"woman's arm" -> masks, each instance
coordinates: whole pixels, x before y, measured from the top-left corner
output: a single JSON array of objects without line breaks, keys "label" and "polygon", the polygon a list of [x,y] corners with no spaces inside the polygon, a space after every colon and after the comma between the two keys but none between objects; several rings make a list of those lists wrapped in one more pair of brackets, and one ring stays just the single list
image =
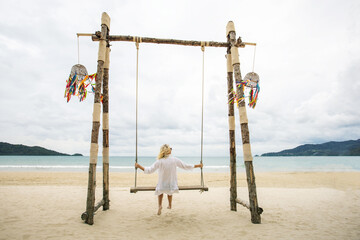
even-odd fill
[{"label": "woman's arm", "polygon": [[194,168],[202,168],[203,166],[203,164],[200,164],[192,165],[184,163],[184,162],[177,158],[174,159],[176,159],[176,163],[177,167],[179,167],[186,170],[190,170]]},{"label": "woman's arm", "polygon": [[140,169],[144,171],[145,174],[150,174],[156,171],[159,167],[159,161],[157,161],[149,167],[146,167],[146,168],[137,163],[135,163],[135,167]]},{"label": "woman's arm", "polygon": [[137,163],[135,163],[135,167],[141,169],[143,171],[144,171],[144,167]]}]

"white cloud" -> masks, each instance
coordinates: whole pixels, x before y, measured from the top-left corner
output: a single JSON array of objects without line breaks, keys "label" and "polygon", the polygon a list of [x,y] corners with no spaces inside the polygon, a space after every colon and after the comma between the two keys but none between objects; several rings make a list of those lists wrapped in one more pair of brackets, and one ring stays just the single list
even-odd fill
[{"label": "white cloud", "polygon": [[[359,22],[360,4],[356,1],[338,1],[226,1],[220,5],[213,1],[136,1],[42,1],[0,1],[0,71],[2,75],[0,93],[0,140],[31,145],[39,145],[63,152],[88,154],[90,145],[92,105],[93,97],[89,95],[87,101],[80,103],[74,97],[69,104],[63,97],[65,82],[72,65],[77,63],[76,32],[94,32],[99,30],[101,11],[107,11],[111,18],[111,34],[183,39],[225,41],[225,27],[228,20],[233,20],[239,36],[245,41],[258,43],[256,55],[255,71],[259,73],[261,81],[261,90],[256,110],[248,109],[250,135],[254,154],[280,150],[301,144],[334,140],[358,139],[360,134],[359,88]],[[200,48],[165,45],[141,44],[139,64],[139,154],[144,155],[156,155],[160,145],[167,142],[173,145],[178,155],[200,155],[201,101],[201,64],[202,58]],[[134,43],[114,42],[112,46],[110,72],[110,147],[112,155],[133,155],[135,151],[135,74],[136,52]],[[205,76],[204,155],[228,155],[228,136],[225,49],[207,48],[205,54]],[[96,72],[97,44],[88,38],[80,38],[80,61],[92,73]],[[242,76],[252,70],[253,48],[240,49]],[[237,125],[236,141],[238,156],[241,152],[240,129]]]}]

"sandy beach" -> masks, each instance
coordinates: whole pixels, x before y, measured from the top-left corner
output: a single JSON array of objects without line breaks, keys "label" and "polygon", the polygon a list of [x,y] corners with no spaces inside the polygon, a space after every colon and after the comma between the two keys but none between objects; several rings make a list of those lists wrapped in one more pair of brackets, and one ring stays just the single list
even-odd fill
[{"label": "sandy beach", "polygon": [[[360,239],[360,172],[260,173],[256,173],[257,192],[259,205],[265,210],[262,215],[262,224],[251,224],[249,210],[238,205],[237,213],[229,209],[229,173],[205,173],[205,181],[210,191],[202,193],[195,191],[183,191],[174,196],[173,209],[169,210],[165,207],[161,216],[156,216],[157,200],[152,192],[140,192],[136,194],[130,194],[129,189],[134,183],[134,173],[110,173],[110,211],[99,210],[95,216],[95,223],[91,226],[84,224],[80,217],[85,208],[87,191],[87,173],[35,172],[0,172],[0,239]],[[193,173],[183,173],[179,175],[179,185],[194,185],[200,181],[199,174]],[[248,201],[248,195],[245,174],[238,173],[238,196]],[[157,175],[146,175],[139,173],[138,185],[155,185]],[[102,198],[102,177],[100,173],[97,177],[97,200]]]}]

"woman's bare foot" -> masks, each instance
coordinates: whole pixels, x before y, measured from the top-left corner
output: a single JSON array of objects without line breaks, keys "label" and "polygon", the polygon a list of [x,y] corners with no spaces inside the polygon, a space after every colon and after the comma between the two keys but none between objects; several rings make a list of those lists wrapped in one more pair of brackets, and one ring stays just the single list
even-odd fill
[{"label": "woman's bare foot", "polygon": [[171,206],[168,206],[167,209],[171,209]]},{"label": "woman's bare foot", "polygon": [[161,215],[162,208],[161,205],[158,209],[157,215]]}]

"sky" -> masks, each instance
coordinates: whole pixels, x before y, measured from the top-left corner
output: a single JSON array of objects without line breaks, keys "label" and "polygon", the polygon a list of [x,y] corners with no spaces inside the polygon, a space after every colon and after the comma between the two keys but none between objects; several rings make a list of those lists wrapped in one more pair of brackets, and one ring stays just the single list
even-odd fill
[{"label": "sky", "polygon": [[[206,41],[226,42],[226,24],[232,20],[235,25],[237,37],[241,36],[243,41],[257,43],[255,58],[253,45],[239,49],[242,76],[254,70],[260,77],[260,93],[256,109],[247,108],[252,154],[259,154],[292,148],[302,144],[360,139],[360,2],[356,0],[294,0],[256,1],[252,0],[194,1],[189,0],[177,1],[156,0],[124,1],[74,1],[0,0],[0,70],[1,74],[0,103],[0,141],[31,146],[40,146],[68,154],[79,153],[89,156],[92,125],[93,95],[89,95],[82,103],[74,96],[68,104],[64,96],[65,85],[72,66],[78,63],[77,33],[93,33],[100,30],[102,12],[107,12],[111,19],[110,34]],[[199,156],[201,149],[201,100],[202,54],[200,47],[150,44],[142,43],[139,50],[139,91],[138,156],[156,156],[162,144],[167,143],[173,147],[173,154],[179,156]],[[110,61],[109,105],[110,123],[110,155],[115,156],[135,156],[135,110],[136,48],[133,42],[112,42]],[[226,48],[206,48],[204,67],[204,156],[229,156]],[[90,74],[96,73],[98,42],[92,42],[90,37],[80,37],[79,42],[79,58]],[[237,155],[242,155],[241,133],[238,111],[235,107]],[[99,143],[101,147],[102,137],[100,133]]]}]

